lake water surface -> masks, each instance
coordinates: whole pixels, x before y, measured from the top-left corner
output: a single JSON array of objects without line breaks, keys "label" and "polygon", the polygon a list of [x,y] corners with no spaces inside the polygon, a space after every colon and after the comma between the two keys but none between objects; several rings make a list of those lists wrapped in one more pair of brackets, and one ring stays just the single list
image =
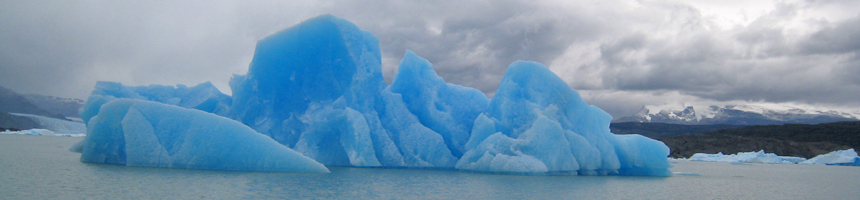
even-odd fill
[{"label": "lake water surface", "polygon": [[676,175],[672,177],[574,176],[530,176],[487,174],[433,170],[330,167],[330,174],[303,173],[243,172],[127,167],[119,165],[82,163],[78,161],[80,154],[67,151],[69,147],[84,138],[16,135],[0,135],[0,199],[263,199],[267,198],[280,199],[860,199],[860,167],[769,164],[735,165],[727,163],[718,163],[679,161],[672,170]]}]

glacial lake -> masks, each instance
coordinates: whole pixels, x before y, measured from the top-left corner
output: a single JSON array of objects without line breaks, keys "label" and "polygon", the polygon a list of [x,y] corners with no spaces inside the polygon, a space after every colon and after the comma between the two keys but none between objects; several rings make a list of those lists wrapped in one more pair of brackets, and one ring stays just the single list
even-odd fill
[{"label": "glacial lake", "polygon": [[860,167],[765,164],[733,165],[735,164],[683,161],[673,162],[675,175],[671,177],[577,176],[531,176],[488,174],[433,170],[330,167],[330,174],[215,171],[132,167],[108,164],[82,163],[78,161],[80,154],[67,151],[69,147],[84,138],[17,135],[0,135],[0,199],[860,199]]}]

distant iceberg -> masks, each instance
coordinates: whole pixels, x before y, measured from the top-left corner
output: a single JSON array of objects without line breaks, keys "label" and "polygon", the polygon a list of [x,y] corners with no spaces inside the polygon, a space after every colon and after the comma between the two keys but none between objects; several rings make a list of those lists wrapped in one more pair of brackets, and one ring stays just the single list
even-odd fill
[{"label": "distant iceberg", "polygon": [[98,113],[89,120],[87,136],[81,145],[82,154],[80,160],[84,162],[120,164],[131,166],[221,170],[263,171],[314,172],[328,172],[327,168],[315,161],[286,147],[238,122],[206,112],[178,107],[149,101],[126,99],[116,99],[102,105]]},{"label": "distant iceberg", "polygon": [[798,163],[801,164],[810,164],[833,165],[856,166],[860,166],[860,158],[853,148],[851,149],[834,151],[826,154],[819,155],[815,157],[805,161]]},{"label": "distant iceberg", "polygon": [[719,153],[715,154],[697,153],[685,160],[696,161],[721,162],[742,163],[755,163],[778,164],[791,164],[822,165],[860,166],[860,158],[854,149],[849,149],[845,150],[841,150],[819,155],[808,160],[804,158],[787,156],[781,156],[771,153],[766,153],[762,150],[757,152],[741,152],[736,154],[726,155]]},{"label": "distant iceberg", "polygon": [[2,131],[0,131],[0,134],[19,135],[24,135],[45,136],[56,136],[77,137],[83,137],[86,135],[82,133],[74,134],[76,133],[57,133],[47,129],[27,129],[29,130],[12,131],[8,130]]},{"label": "distant iceberg", "polygon": [[779,156],[773,153],[765,153],[763,149],[757,152],[740,152],[736,154],[726,155],[722,154],[721,152],[716,154],[696,153],[687,160],[694,161],[722,162],[741,163],[754,163],[777,164],[797,164],[806,161],[806,158],[787,156]]},{"label": "distant iceberg", "polygon": [[[209,127],[218,124],[241,123],[254,130],[242,130],[245,134],[207,141],[171,140],[201,151],[185,153],[235,152],[222,150],[225,144],[241,146],[263,141],[257,135],[271,137],[265,143],[276,142],[325,165],[336,166],[435,168],[498,173],[671,176],[667,159],[669,149],[661,142],[637,135],[615,135],[608,131],[611,117],[602,110],[583,101],[579,94],[546,67],[539,63],[520,61],[511,64],[492,101],[476,89],[447,83],[437,75],[429,61],[407,51],[392,84],[387,86],[382,77],[379,39],[348,21],[329,15],[322,15],[259,40],[247,75],[235,75],[230,82],[233,97],[222,94],[208,84],[189,88],[182,86],[125,87],[118,83],[99,82],[81,114],[91,133],[111,132],[114,136],[96,134],[87,137],[88,144],[83,146],[82,161],[124,163],[120,149],[123,145],[156,149],[163,153],[136,154],[135,160],[145,160],[152,166],[175,162],[165,162],[163,151],[171,152],[176,143],[153,143],[148,140],[121,141],[116,134],[151,135],[147,130],[155,127],[156,133],[174,136],[178,134],[199,134],[176,129],[181,123],[171,122],[161,129],[158,122],[173,118],[172,111],[213,119],[205,121],[186,119]],[[261,165],[247,163],[232,165],[226,168],[256,170]],[[90,146],[89,140],[107,142]],[[216,114],[233,119],[217,118]],[[147,114],[146,109],[158,114]],[[119,127],[134,127],[126,130]]]}]

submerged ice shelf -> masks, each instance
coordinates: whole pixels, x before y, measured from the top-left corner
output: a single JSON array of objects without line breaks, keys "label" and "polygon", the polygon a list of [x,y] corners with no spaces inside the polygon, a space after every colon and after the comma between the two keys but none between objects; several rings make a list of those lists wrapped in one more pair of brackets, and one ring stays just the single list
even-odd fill
[{"label": "submerged ice shelf", "polygon": [[[155,128],[155,133],[178,137],[207,135],[207,141],[175,140],[190,148],[203,144],[197,153],[230,152],[234,149],[217,148],[224,144],[242,146],[246,142],[253,144],[261,139],[240,139],[244,137],[258,138],[267,136],[289,151],[293,150],[325,165],[456,169],[481,172],[538,174],[551,173],[599,175],[640,175],[669,176],[668,149],[663,143],[637,135],[616,135],[609,132],[610,116],[602,110],[583,101],[579,94],[541,63],[518,61],[509,67],[492,100],[476,89],[447,83],[435,73],[430,62],[407,50],[392,85],[387,86],[382,78],[379,40],[369,32],[360,29],[350,22],[330,15],[322,15],[259,40],[248,74],[234,76],[230,83],[233,97],[222,94],[208,84],[193,87],[177,86],[126,87],[118,83],[99,82],[81,114],[91,130],[83,147],[82,161],[123,160],[118,155],[126,152],[129,147],[145,146],[169,152],[174,143],[153,144],[150,140],[120,140],[117,135],[132,133],[152,138],[147,130]],[[203,133],[188,132],[187,127],[170,124],[159,126],[155,122],[175,119],[171,112],[184,113],[195,112],[193,119],[179,119],[198,122],[204,127],[232,122],[250,127],[240,135],[208,135],[213,131],[202,127]],[[165,165],[164,159],[176,164],[176,157],[150,152],[134,159],[153,161],[146,166],[181,166],[186,164]],[[143,109],[136,106],[148,108],[158,107],[158,114],[134,114]],[[106,105],[121,105],[104,112]],[[218,169],[204,164],[195,167]],[[90,141],[108,142],[94,145]],[[285,160],[300,160],[294,156]],[[241,169],[256,170],[253,166]]]}]

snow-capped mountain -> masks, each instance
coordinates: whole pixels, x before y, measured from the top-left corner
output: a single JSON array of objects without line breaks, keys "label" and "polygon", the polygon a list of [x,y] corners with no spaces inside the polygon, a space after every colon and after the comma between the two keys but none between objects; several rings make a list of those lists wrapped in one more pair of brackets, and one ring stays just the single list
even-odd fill
[{"label": "snow-capped mountain", "polygon": [[791,124],[813,124],[843,121],[855,121],[860,120],[860,112],[845,112],[827,109],[767,103],[750,103],[752,104],[734,105],[724,105],[720,106],[714,105],[702,106],[678,104],[670,104],[658,106],[646,105],[635,115],[620,118],[614,122],[646,122],[696,125],[711,124],[754,125]]}]

